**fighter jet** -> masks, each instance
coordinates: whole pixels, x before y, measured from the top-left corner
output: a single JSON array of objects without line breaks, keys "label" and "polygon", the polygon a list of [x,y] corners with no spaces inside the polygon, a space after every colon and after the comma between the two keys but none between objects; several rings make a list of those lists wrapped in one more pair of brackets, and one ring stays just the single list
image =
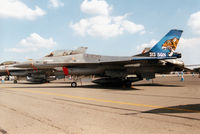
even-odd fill
[{"label": "fighter jet", "polygon": [[72,88],[77,86],[77,80],[79,76],[94,75],[100,78],[95,80],[92,82],[99,84],[111,84],[111,83],[123,85],[130,86],[132,82],[139,81],[145,79],[151,79],[155,78],[155,74],[157,73],[161,74],[165,73],[169,73],[172,71],[180,70],[184,68],[184,63],[177,58],[181,58],[181,54],[175,51],[183,31],[174,29],[168,32],[164,37],[149,50],[139,54],[132,56],[106,56],[93,54],[89,54],[84,51],[80,53],[74,52],[65,53],[63,56],[54,56],[51,54],[43,58],[16,64],[15,67],[20,68],[31,68],[37,70],[53,70],[62,74],[74,76],[73,82],[71,84]]}]

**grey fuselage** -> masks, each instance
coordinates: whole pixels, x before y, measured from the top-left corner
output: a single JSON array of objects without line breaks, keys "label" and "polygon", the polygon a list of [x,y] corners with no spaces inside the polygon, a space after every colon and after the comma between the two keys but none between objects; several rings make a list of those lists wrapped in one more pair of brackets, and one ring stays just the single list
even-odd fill
[{"label": "grey fuselage", "polygon": [[177,70],[177,65],[183,65],[183,62],[175,60],[142,60],[134,61],[133,59],[138,57],[136,56],[128,56],[124,57],[120,56],[106,56],[90,54],[80,53],[82,54],[77,54],[62,56],[42,57],[44,58],[24,62],[11,65],[5,66],[0,67],[0,74],[3,75],[9,75],[21,77],[27,77],[28,81],[36,82],[40,81],[42,82],[49,81],[51,76],[55,76],[74,75],[78,76],[82,75],[86,76],[87,75],[94,75],[102,77],[116,78],[123,79],[129,75],[136,74],[140,81],[144,78],[149,79],[155,77],[155,73],[161,73],[159,74],[168,73]]},{"label": "grey fuselage", "polygon": [[53,68],[54,70],[53,75],[63,75],[63,67],[66,67],[68,70],[68,75],[96,75],[108,77],[124,77],[131,74],[135,74],[139,75],[146,76],[149,74],[162,73],[168,73],[175,70],[175,66],[173,65],[180,64],[184,64],[181,62],[174,62],[176,63],[165,62],[165,60],[156,60],[152,61],[148,60],[140,61],[133,61],[134,56],[121,57],[119,56],[104,56],[100,55],[88,54],[82,53],[84,54],[79,54],[63,56],[55,57],[44,57],[41,59],[35,60],[25,64],[25,65],[30,64],[31,64],[37,68],[42,69],[46,69]]}]

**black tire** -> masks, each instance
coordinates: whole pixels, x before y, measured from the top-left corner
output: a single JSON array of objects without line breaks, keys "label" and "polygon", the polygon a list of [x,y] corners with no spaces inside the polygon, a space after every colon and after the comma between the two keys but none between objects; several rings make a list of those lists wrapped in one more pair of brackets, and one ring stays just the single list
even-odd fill
[{"label": "black tire", "polygon": [[72,82],[71,85],[71,87],[75,87],[73,88],[77,87],[77,83],[76,82]]},{"label": "black tire", "polygon": [[124,86],[127,88],[131,88],[132,84],[132,82],[130,81],[125,81]]}]

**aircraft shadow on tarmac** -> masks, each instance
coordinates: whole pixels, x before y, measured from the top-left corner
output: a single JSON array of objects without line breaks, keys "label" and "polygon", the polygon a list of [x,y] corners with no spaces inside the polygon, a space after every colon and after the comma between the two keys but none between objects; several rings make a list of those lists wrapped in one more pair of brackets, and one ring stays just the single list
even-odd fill
[{"label": "aircraft shadow on tarmac", "polygon": [[142,88],[138,88],[136,87],[148,86],[152,87],[150,86],[159,87],[184,87],[180,85],[175,85],[163,84],[155,83],[151,84],[147,83],[148,84],[133,84],[131,88],[124,87],[115,85],[84,85],[79,87],[82,88],[93,88],[102,89],[106,89],[121,90],[143,90]]},{"label": "aircraft shadow on tarmac", "polygon": [[79,86],[75,88],[74,87],[66,86],[30,86],[20,87],[16,86],[11,88],[25,88],[26,89],[31,88],[35,89],[33,88],[51,88],[60,89],[58,88],[62,89],[60,88],[66,88],[67,91],[67,88],[70,89],[68,88],[76,90],[76,88],[82,88],[95,89],[99,89],[114,90],[125,90],[123,91],[130,90],[128,91],[133,90],[144,90],[142,89],[134,88],[130,88],[116,87],[105,86],[91,85],[82,85],[84,86]]},{"label": "aircraft shadow on tarmac", "polygon": [[161,87],[184,87],[181,85],[174,85],[166,84],[152,83],[144,83],[140,84],[132,84],[137,87],[138,86],[149,86],[152,87],[150,86]]},{"label": "aircraft shadow on tarmac", "polygon": [[[133,86],[131,88],[119,86],[120,85],[100,85],[96,84],[86,85],[78,85],[78,87],[77,88],[83,88],[98,89],[102,89],[119,90],[144,90],[141,88],[136,88],[138,87],[147,86],[152,87],[150,86],[157,87],[184,87],[181,85],[174,85],[164,84],[154,83],[150,84],[148,83],[144,83],[142,84],[133,84]],[[55,83],[50,83],[51,85],[44,86],[45,83],[41,84],[25,83],[20,83],[22,84],[29,85],[33,85],[35,86],[30,86],[20,87],[16,86],[12,88],[72,88],[77,89],[73,87],[70,86],[70,83],[66,83],[65,82],[66,86],[58,86],[60,85],[56,86],[52,85]],[[57,81],[56,84],[58,84]],[[63,85],[63,82],[62,83]]]},{"label": "aircraft shadow on tarmac", "polygon": [[156,114],[169,117],[182,118],[191,120],[195,120],[200,121],[200,118],[190,117],[183,115],[178,114],[180,115],[169,114],[172,113],[200,113],[200,104],[189,104],[187,105],[182,105],[167,107],[155,109],[143,112],[141,113],[147,113]]},{"label": "aircraft shadow on tarmac", "polygon": [[139,89],[134,87],[129,88],[131,87],[125,87],[114,85],[99,85],[96,84],[92,85],[83,85],[78,87],[82,88],[97,89],[102,89],[117,90],[141,90],[143,89]]},{"label": "aircraft shadow on tarmac", "polygon": [[97,89],[103,89],[118,90],[142,90],[140,89],[134,88],[130,88],[114,85],[100,85],[96,84],[86,85],[79,85],[75,88],[70,86],[70,83],[63,83],[62,81],[62,84],[67,84],[65,85],[61,85],[60,87],[59,83],[61,82],[57,83],[57,82],[55,83],[59,85],[57,86],[55,86],[54,83],[50,83],[50,85],[45,85],[45,83],[40,84],[36,83],[38,84],[28,83],[19,83],[22,84],[27,85],[23,87],[19,86],[16,86],[18,85],[11,87],[14,88],[57,88],[55,89],[64,88],[71,88],[75,90],[77,88],[82,88]]},{"label": "aircraft shadow on tarmac", "polygon": [[[147,111],[139,112],[142,113],[143,113],[158,115],[169,117],[177,118],[181,118],[185,119],[194,120],[200,121],[200,118],[190,117],[187,115],[182,115],[182,113],[200,113],[200,104],[190,104],[186,105],[182,105],[167,107],[160,108]],[[134,115],[137,113],[125,113],[127,114],[122,114],[125,115]],[[174,114],[171,114],[172,113]]]},{"label": "aircraft shadow on tarmac", "polygon": [[200,113],[200,104],[190,104],[186,105],[182,105],[167,107],[155,109],[143,112],[144,113]]}]

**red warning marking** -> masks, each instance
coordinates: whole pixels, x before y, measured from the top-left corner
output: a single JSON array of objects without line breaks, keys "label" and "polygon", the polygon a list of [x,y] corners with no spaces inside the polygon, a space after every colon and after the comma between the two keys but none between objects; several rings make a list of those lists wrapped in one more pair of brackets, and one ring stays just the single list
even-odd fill
[{"label": "red warning marking", "polygon": [[67,67],[64,67],[62,68],[64,73],[66,76],[69,75],[69,71]]},{"label": "red warning marking", "polygon": [[7,69],[7,65],[5,68],[6,68],[7,75],[9,76],[10,74],[9,70]]},{"label": "red warning marking", "polygon": [[31,65],[34,71],[38,71],[38,70],[33,64],[33,62]]}]

